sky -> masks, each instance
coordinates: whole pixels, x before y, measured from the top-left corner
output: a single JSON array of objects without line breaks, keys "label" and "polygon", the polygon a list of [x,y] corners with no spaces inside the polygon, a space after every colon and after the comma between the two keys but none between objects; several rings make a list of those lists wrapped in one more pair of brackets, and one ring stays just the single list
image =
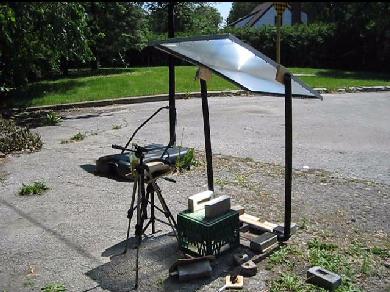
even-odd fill
[{"label": "sky", "polygon": [[227,17],[228,17],[230,9],[232,5],[232,2],[214,2],[213,5],[216,9],[217,8],[223,18],[223,25],[225,25]]}]

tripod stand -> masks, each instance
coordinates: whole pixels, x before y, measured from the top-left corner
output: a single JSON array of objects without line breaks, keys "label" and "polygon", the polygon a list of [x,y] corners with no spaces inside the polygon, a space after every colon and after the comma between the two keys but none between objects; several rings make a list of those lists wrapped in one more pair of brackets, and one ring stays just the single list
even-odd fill
[{"label": "tripod stand", "polygon": [[[116,149],[127,150],[135,153],[135,155],[139,160],[139,162],[135,168],[135,176],[131,201],[127,216],[129,220],[127,232],[126,245],[124,252],[127,253],[130,231],[131,221],[135,210],[136,210],[137,222],[135,226],[135,230],[136,246],[137,250],[136,255],[136,272],[135,285],[134,289],[138,289],[139,253],[139,247],[142,240],[142,236],[150,225],[152,226],[152,234],[155,234],[155,220],[173,227],[172,228],[177,238],[176,230],[177,228],[176,222],[169,209],[162,195],[161,190],[157,184],[156,180],[164,174],[169,166],[166,165],[163,160],[155,160],[155,162],[145,164],[144,161],[145,153],[152,150],[133,144],[135,150],[115,145],[111,146]],[[155,217],[155,210],[157,210],[164,214],[168,222],[163,221]],[[145,219],[148,219],[147,208],[150,203],[150,218],[144,227]],[[162,209],[155,205],[155,193],[160,202]],[[165,178],[168,181],[174,182],[176,181]],[[154,166],[155,171],[151,170]],[[145,183],[147,184],[146,189],[145,188]],[[137,200],[136,204],[134,207],[135,201]]]}]

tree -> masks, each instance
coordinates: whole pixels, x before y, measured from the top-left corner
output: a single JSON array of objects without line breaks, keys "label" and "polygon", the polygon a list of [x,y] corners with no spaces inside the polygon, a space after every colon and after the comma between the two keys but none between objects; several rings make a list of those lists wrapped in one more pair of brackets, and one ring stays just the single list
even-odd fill
[{"label": "tree", "polygon": [[[197,34],[210,33],[218,31],[218,27],[222,20],[222,17],[216,8],[211,6],[209,2],[175,2],[175,32],[181,32]],[[149,21],[150,29],[153,33],[157,33],[159,34],[167,32],[168,6],[168,2],[148,2],[145,7],[149,13]]]},{"label": "tree", "polygon": [[89,30],[87,26],[85,12],[82,6],[77,3],[65,3],[54,2],[50,3],[42,2],[38,2],[33,4],[20,2],[10,2],[8,3],[2,3],[0,7],[0,30],[1,82],[9,86],[21,86],[27,84],[27,82],[46,75],[51,71],[60,69],[62,63],[62,67],[66,70],[66,64],[68,59],[75,59],[84,62],[92,56],[88,44],[88,38]]},{"label": "tree", "polygon": [[264,2],[233,2],[227,20],[227,24],[229,24],[239,19],[240,18],[245,16],[252,12],[254,8]]},{"label": "tree", "polygon": [[95,58],[94,66],[95,70],[99,66],[99,62],[102,58],[111,64],[117,61],[126,66],[124,55],[127,50],[132,49],[140,50],[144,47],[147,41],[147,34],[148,30],[147,23],[145,19],[146,15],[142,7],[142,3],[118,2],[89,2],[83,4],[88,14],[89,19],[88,23],[93,35],[90,40],[90,44]]}]

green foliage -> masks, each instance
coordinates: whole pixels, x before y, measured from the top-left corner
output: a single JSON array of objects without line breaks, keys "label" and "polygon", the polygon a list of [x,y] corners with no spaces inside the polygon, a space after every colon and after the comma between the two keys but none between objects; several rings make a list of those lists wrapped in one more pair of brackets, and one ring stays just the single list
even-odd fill
[{"label": "green foliage", "polygon": [[10,2],[7,4],[1,4],[0,9],[0,42],[2,45],[0,49],[2,65],[1,69],[0,82],[14,86],[22,86],[29,82],[41,77],[49,76],[52,71],[58,71],[65,68],[69,59],[85,62],[91,57],[91,52],[88,45],[88,38],[89,30],[87,26],[85,13],[83,8],[80,3],[71,2],[66,4],[58,2],[39,2],[32,4],[24,2]]},{"label": "green foliage", "polygon": [[41,291],[46,292],[63,292],[67,291],[66,287],[62,284],[54,283],[52,283],[45,286],[46,287],[41,288]]},{"label": "green foliage", "polygon": [[35,182],[29,185],[22,184],[22,188],[19,191],[19,195],[23,196],[34,195],[42,195],[44,191],[48,190],[49,188],[42,182]]},{"label": "green foliage", "polygon": [[147,40],[147,31],[148,31],[145,11],[141,8],[142,3],[128,2],[84,2],[83,5],[88,16],[88,24],[92,32],[92,35],[89,41],[96,60],[95,69],[97,69],[101,60],[103,60],[113,65],[128,66],[124,56],[129,49],[134,49],[139,50],[145,47]]},{"label": "green foliage", "polygon": [[374,247],[370,249],[371,253],[375,255],[377,255],[383,258],[390,257],[390,251],[387,249],[378,247]]},{"label": "green foliage", "polygon": [[[218,31],[218,27],[222,20],[221,16],[217,9],[206,2],[175,2],[175,32],[180,33],[185,32],[186,35],[201,34],[214,33]],[[150,29],[152,33],[161,33],[165,34],[168,30],[167,26],[168,12],[168,2],[148,2],[147,7],[149,14],[149,19]]]},{"label": "green foliage", "polygon": [[336,244],[330,243],[321,242],[319,239],[316,238],[308,242],[308,245],[309,249],[313,249],[313,248],[317,249],[330,251],[334,250],[338,248]]},{"label": "green foliage", "polygon": [[42,142],[39,134],[30,132],[30,130],[24,127],[17,126],[14,121],[0,118],[0,152],[7,154],[18,151],[22,151],[26,150],[31,151],[39,151],[42,147]]},{"label": "green foliage", "polygon": [[300,277],[291,273],[283,273],[280,278],[274,280],[271,284],[270,292],[289,291],[308,291],[307,287],[303,281]]},{"label": "green foliage", "polygon": [[[368,70],[380,70],[388,73],[390,69],[382,64],[390,63],[390,48],[387,44],[390,24],[390,2],[302,2],[302,10],[308,13],[309,25],[283,26],[281,30],[282,35],[281,48],[282,63],[286,66],[310,66],[317,67]],[[274,45],[276,37],[271,37],[272,42],[258,34],[254,32],[243,38],[251,44],[259,41],[259,46],[254,46],[267,55],[274,59],[275,53]],[[231,22],[239,17],[234,15],[240,10],[245,16],[252,8],[245,9],[246,5],[237,2],[233,4],[228,20]],[[239,29],[228,28],[227,30],[240,35]],[[273,49],[268,50],[271,44]],[[262,26],[259,30],[265,30]],[[256,31],[256,27],[251,29]]]},{"label": "green foliage", "polygon": [[48,112],[46,116],[46,125],[54,126],[59,124],[61,120],[61,116],[55,112]]},{"label": "green foliage", "polygon": [[[281,27],[281,61],[284,66],[320,67],[326,65],[328,59],[323,57],[330,55],[329,49],[334,44],[333,40],[335,36],[335,25],[331,24],[315,24],[303,25],[285,26]],[[236,28],[228,27],[224,31],[231,33],[260,51],[271,58],[275,60],[276,44],[276,27],[269,25],[258,28]]]},{"label": "green foliage", "polygon": [[86,135],[80,132],[78,132],[78,133],[71,137],[70,140],[73,141],[80,141],[85,140],[83,139],[87,136]]},{"label": "green foliage", "polygon": [[254,8],[263,2],[234,2],[233,1],[232,6],[227,19],[227,23],[229,24],[237,20],[242,17],[247,15],[252,12]]},{"label": "green foliage", "polygon": [[112,129],[115,130],[121,129],[123,127],[120,125],[112,125]]},{"label": "green foliage", "polygon": [[197,161],[195,156],[195,152],[193,148],[190,148],[187,153],[183,156],[179,156],[176,161],[176,167],[180,172],[184,170],[190,170],[190,167],[198,165],[199,162]]}]

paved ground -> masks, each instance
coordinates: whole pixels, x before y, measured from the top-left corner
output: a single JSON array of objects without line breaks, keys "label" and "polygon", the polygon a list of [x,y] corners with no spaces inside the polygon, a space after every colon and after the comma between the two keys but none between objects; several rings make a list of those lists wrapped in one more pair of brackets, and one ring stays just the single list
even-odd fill
[{"label": "paved ground", "polygon": [[[36,128],[45,143],[42,151],[36,153],[10,156],[0,165],[1,171],[8,174],[1,183],[0,205],[0,289],[8,291],[23,291],[36,290],[50,282],[63,282],[70,291],[121,291],[132,284],[132,278],[122,275],[132,275],[133,251],[124,257],[112,257],[118,252],[126,227],[125,217],[131,184],[91,175],[97,157],[114,152],[110,147],[111,143],[124,144],[134,128],[163,103],[148,103],[68,112],[61,126]],[[294,100],[294,167],[301,170],[304,165],[338,172],[341,176],[364,178],[384,184],[387,191],[390,183],[390,93],[368,93],[361,94],[325,95],[325,101],[307,100]],[[210,99],[211,130],[214,155],[219,153],[241,157],[249,157],[262,162],[283,163],[283,103],[281,99],[268,97],[219,97]],[[143,281],[143,290],[153,290],[157,288],[168,290],[180,290],[180,286],[166,280],[167,269],[177,256],[173,238],[163,234],[170,230],[164,228],[159,241],[151,239],[142,251],[147,255],[143,263],[153,281]],[[203,140],[200,99],[178,100],[178,143],[202,150]],[[172,210],[175,214],[185,208],[187,196],[205,188],[206,179],[196,181],[192,175],[175,185],[165,182],[161,184],[162,189],[172,194]],[[138,142],[167,142],[168,124],[166,111],[139,132]],[[370,221],[361,228],[377,226],[377,230],[388,235],[389,227],[384,218],[389,194],[382,194],[368,210]],[[20,197],[16,195],[22,183],[28,183],[36,180],[44,180],[51,189],[43,197]],[[87,133],[85,140],[75,143],[61,144],[61,140],[68,139],[79,131]],[[197,288],[216,287],[209,281],[186,286],[190,290]],[[257,288],[263,289],[265,284],[259,280],[267,273],[261,271]],[[302,192],[300,200],[304,202],[308,192]],[[113,125],[122,125],[120,130],[112,130]],[[219,276],[227,272],[222,266]],[[140,279],[149,277],[143,271]],[[383,192],[383,187],[375,191]]]}]

